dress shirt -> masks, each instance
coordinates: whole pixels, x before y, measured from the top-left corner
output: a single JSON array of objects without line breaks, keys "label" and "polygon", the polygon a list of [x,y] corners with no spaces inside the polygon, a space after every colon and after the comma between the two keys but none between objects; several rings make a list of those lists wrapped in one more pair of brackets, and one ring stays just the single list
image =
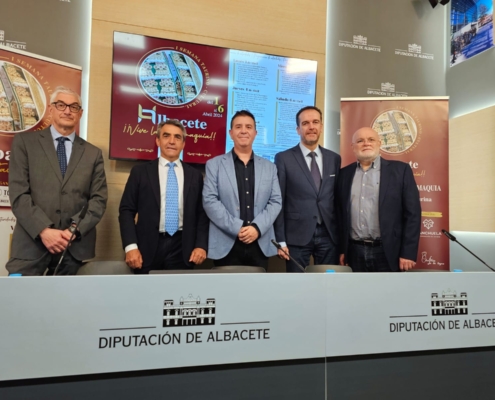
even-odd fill
[{"label": "dress shirt", "polygon": [[238,194],[240,205],[240,217],[243,221],[243,226],[249,226],[254,218],[254,182],[255,178],[254,163],[254,153],[253,151],[247,164],[243,162],[233,150],[232,152],[238,189]]},{"label": "dress shirt", "polygon": [[[64,143],[66,152],[67,164],[68,166],[70,159],[70,155],[71,157],[73,143],[75,139],[75,131],[70,134],[71,135],[66,136],[64,136],[70,140],[64,141]],[[50,126],[50,130],[52,137],[55,149],[55,151],[57,151],[58,141],[56,140],[60,137],[64,137],[52,126]]]},{"label": "dress shirt", "polygon": [[[166,196],[166,190],[169,168],[168,164],[170,161],[160,156],[158,169],[159,169],[160,201],[160,210],[159,233],[165,233],[165,218]],[[184,199],[183,195],[184,183],[184,171],[180,160],[178,159],[173,161],[176,165],[174,169],[176,174],[179,190],[179,230],[182,230],[183,226],[183,213]],[[138,249],[137,244],[133,243],[125,247],[125,251],[126,253],[131,250]]]},{"label": "dress shirt", "polygon": [[377,157],[372,163],[371,167],[365,172],[358,161],[356,167],[356,172],[353,179],[351,190],[351,239],[357,240],[380,239],[379,212],[380,167],[380,157]]}]

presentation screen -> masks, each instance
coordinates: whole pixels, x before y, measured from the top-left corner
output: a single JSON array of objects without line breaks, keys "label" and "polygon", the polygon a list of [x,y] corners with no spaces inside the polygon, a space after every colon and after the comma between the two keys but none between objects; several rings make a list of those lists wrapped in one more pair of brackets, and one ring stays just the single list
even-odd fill
[{"label": "presentation screen", "polygon": [[293,146],[298,143],[295,115],[300,108],[315,104],[317,62],[313,61],[244,51],[118,32],[114,32],[110,150],[110,159],[141,160],[150,160],[157,157],[158,151],[155,141],[158,124],[167,119],[178,119],[186,128],[188,136],[182,158],[186,162],[202,164],[211,158],[229,151],[234,145],[228,133],[232,115],[239,110],[249,110],[255,115],[258,133],[253,146],[255,154],[273,161],[275,154]]}]

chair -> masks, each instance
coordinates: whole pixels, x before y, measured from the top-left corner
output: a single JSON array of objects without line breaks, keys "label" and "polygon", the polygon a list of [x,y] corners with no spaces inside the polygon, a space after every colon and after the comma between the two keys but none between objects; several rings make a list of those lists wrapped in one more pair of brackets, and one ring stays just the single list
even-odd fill
[{"label": "chair", "polygon": [[90,261],[85,264],[78,270],[77,275],[124,275],[133,274],[132,270],[127,265],[124,261]]},{"label": "chair", "polygon": [[263,267],[251,266],[216,266],[211,269],[223,273],[266,273],[266,271]]},{"label": "chair", "polygon": [[431,269],[413,269],[406,271],[407,272],[450,272],[449,270]]},{"label": "chair", "polygon": [[351,273],[353,272],[351,267],[347,266],[335,265],[310,265],[306,267],[305,272],[308,273],[325,273],[328,271],[326,270],[331,270],[337,273]]}]

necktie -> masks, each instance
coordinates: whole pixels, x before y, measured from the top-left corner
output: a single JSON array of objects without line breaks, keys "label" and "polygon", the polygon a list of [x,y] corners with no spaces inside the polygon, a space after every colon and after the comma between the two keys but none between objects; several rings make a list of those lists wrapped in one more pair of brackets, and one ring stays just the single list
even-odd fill
[{"label": "necktie", "polygon": [[313,178],[317,191],[318,193],[320,188],[321,182],[321,176],[315,157],[316,157],[316,153],[315,152],[311,152],[307,155],[312,158],[311,159],[310,169],[312,178]]},{"label": "necktie", "polygon": [[166,194],[165,221],[165,231],[171,235],[175,234],[179,227],[179,200],[178,202],[179,195],[179,191],[177,178],[174,169],[175,165],[176,164],[172,162],[167,164],[169,167],[169,169],[167,177]]},{"label": "necktie", "polygon": [[56,140],[58,141],[57,150],[57,155],[62,177],[64,177],[67,169],[67,159],[66,154],[65,141],[66,141],[70,140],[66,137],[58,137]]}]

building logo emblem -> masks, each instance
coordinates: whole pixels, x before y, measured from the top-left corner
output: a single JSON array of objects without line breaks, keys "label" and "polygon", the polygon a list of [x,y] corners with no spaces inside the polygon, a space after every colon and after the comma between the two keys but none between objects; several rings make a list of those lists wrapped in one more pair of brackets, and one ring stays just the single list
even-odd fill
[{"label": "building logo emblem", "polygon": [[16,41],[12,40],[7,40],[5,39],[6,35],[4,30],[0,30],[0,45],[16,49],[23,50],[27,50],[27,43],[25,42]]},{"label": "building logo emblem", "polygon": [[422,52],[422,46],[414,43],[412,44],[408,44],[407,49],[408,50],[402,49],[395,49],[395,55],[403,56],[413,58],[417,58],[429,60],[434,60],[434,56],[433,54],[425,53]]},{"label": "building logo emblem", "polygon": [[421,46],[416,44],[408,44],[408,51],[411,53],[416,53],[421,54]]},{"label": "building logo emblem", "polygon": [[379,52],[381,52],[381,46],[374,45],[368,44],[368,38],[362,35],[353,35],[353,39],[352,42],[343,40],[339,40],[339,47],[343,47],[361,50]]},{"label": "building logo emblem", "polygon": [[381,83],[381,90],[385,92],[389,92],[391,93],[395,92],[395,84],[389,83],[391,82],[387,82],[385,83]]},{"label": "building logo emblem", "polygon": [[434,226],[434,221],[431,219],[425,219],[423,222],[424,227],[429,230]]},{"label": "building logo emblem", "polygon": [[365,37],[361,35],[353,35],[353,43],[358,45],[362,45],[366,46],[367,44],[367,37]]},{"label": "building logo emblem", "polygon": [[181,297],[178,304],[174,304],[174,300],[165,300],[163,310],[163,327],[196,326],[215,325],[216,311],[216,306],[215,299],[211,298],[206,299],[205,303],[201,303],[201,300],[199,296],[194,298],[191,294],[186,298]]},{"label": "building logo emblem", "polygon": [[388,82],[382,82],[380,85],[380,89],[374,88],[368,88],[367,90],[367,94],[370,95],[378,96],[397,97],[407,97],[409,93],[405,92],[401,92],[396,90],[396,85],[392,83]]},{"label": "building logo emblem", "polygon": [[436,293],[431,293],[431,308],[432,316],[440,316],[463,315],[468,315],[468,301],[466,292],[461,292],[458,298],[456,291],[447,290],[449,291],[443,291],[441,297]]}]

